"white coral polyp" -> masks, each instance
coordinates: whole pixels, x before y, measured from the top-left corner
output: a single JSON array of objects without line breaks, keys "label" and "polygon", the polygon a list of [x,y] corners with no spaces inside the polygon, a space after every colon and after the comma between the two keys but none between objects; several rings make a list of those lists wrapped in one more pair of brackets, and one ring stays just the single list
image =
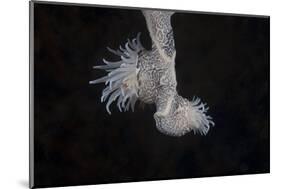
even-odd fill
[{"label": "white coral polyp", "polygon": [[138,86],[137,75],[139,70],[137,69],[138,55],[139,52],[144,49],[140,41],[140,32],[135,39],[131,40],[128,39],[124,49],[121,45],[118,50],[114,50],[108,47],[107,49],[114,54],[120,57],[120,61],[112,62],[103,59],[104,64],[106,65],[94,66],[95,69],[100,69],[108,71],[108,75],[92,81],[90,81],[90,84],[105,83],[106,86],[102,93],[101,102],[105,102],[107,99],[106,110],[111,115],[110,106],[113,101],[117,100],[117,105],[120,111],[128,111],[130,107],[134,112],[134,107],[136,102],[138,98]]},{"label": "white coral polyp", "polygon": [[193,100],[192,101],[188,101],[187,112],[186,111],[187,117],[187,121],[189,126],[193,131],[195,135],[198,131],[201,135],[205,135],[208,133],[210,126],[214,126],[215,125],[213,121],[212,122],[212,117],[206,115],[207,111],[209,108],[206,106],[207,104],[202,103],[200,99],[198,98],[193,98]]}]

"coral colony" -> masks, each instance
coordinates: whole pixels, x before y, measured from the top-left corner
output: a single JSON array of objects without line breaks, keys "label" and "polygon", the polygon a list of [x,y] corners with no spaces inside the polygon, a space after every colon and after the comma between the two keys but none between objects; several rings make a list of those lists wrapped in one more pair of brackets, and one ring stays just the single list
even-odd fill
[{"label": "coral colony", "polygon": [[103,59],[104,65],[94,66],[94,68],[104,70],[109,73],[101,78],[91,81],[90,84],[105,83],[106,86],[102,93],[101,102],[107,101],[106,106],[107,112],[111,115],[110,106],[113,101],[117,101],[117,106],[121,112],[127,111],[131,108],[134,112],[134,107],[137,100],[150,104],[155,104],[157,111],[153,115],[155,120],[157,129],[163,133],[172,136],[181,136],[191,131],[205,135],[208,133],[210,126],[215,126],[210,116],[206,115],[208,108],[205,104],[201,102],[199,98],[194,98],[190,101],[178,94],[176,89],[177,85],[175,67],[175,59],[176,53],[172,27],[171,24],[171,16],[175,13],[168,11],[162,11],[142,10],[143,14],[145,18],[149,33],[152,40],[152,47],[149,51],[144,48],[140,41],[140,33],[132,40],[128,40],[124,47],[120,46],[119,50],[107,49],[112,53],[120,57],[120,61],[112,62]]}]

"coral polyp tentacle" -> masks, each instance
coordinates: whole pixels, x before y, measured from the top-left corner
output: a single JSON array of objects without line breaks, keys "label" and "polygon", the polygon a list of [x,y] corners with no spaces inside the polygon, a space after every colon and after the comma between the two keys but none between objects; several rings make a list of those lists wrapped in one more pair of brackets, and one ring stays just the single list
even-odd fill
[{"label": "coral polyp tentacle", "polygon": [[111,114],[110,107],[111,103],[117,100],[117,106],[121,113],[123,111],[128,111],[130,107],[134,112],[134,107],[136,102],[138,98],[138,86],[137,75],[138,71],[137,66],[138,56],[139,52],[144,49],[140,41],[140,33],[138,33],[137,37],[132,40],[128,40],[124,47],[120,46],[119,49],[115,50],[111,49],[112,48],[107,47],[108,51],[120,57],[120,61],[113,62],[103,59],[104,65],[94,66],[94,69],[101,69],[107,71],[108,73],[107,75],[98,79],[89,82],[90,84],[105,83],[106,86],[103,91],[101,98],[101,103],[107,100],[106,109],[109,114]]},{"label": "coral polyp tentacle", "polygon": [[212,121],[212,117],[211,116],[207,116],[206,113],[209,108],[206,103],[202,103],[199,97],[195,98],[195,96],[192,101],[189,101],[189,105],[188,106],[187,105],[189,117],[188,115],[189,120],[188,121],[193,132],[195,133],[199,132],[202,135],[206,135],[208,132],[211,126],[213,126],[216,124]]}]

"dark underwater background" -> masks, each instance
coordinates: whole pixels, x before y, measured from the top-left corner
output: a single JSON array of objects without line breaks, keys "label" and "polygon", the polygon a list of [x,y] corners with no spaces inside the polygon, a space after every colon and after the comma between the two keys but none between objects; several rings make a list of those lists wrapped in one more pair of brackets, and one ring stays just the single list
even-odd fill
[{"label": "dark underwater background", "polygon": [[172,137],[164,135],[156,129],[153,117],[155,110],[153,105],[136,105],[135,112],[120,113],[114,102],[111,106],[112,115],[107,114],[104,103],[99,102],[104,84],[89,85],[89,82],[106,74],[100,70],[92,70],[93,66],[102,64],[102,58],[109,60],[119,59],[106,50],[107,46],[115,49],[124,44],[128,38],[134,38],[138,32],[142,32],[141,41],[148,50],[152,43],[141,10],[136,9],[97,7],[35,3],[34,8],[34,108],[34,172],[35,186],[40,187],[139,181],[247,174],[268,173],[270,164],[269,131],[269,17],[198,13],[194,12],[178,12],[171,17],[177,53],[176,58],[176,70],[179,94],[190,99],[194,96],[200,97],[211,108],[208,112],[213,118],[215,125],[205,137],[189,133],[182,137]]}]

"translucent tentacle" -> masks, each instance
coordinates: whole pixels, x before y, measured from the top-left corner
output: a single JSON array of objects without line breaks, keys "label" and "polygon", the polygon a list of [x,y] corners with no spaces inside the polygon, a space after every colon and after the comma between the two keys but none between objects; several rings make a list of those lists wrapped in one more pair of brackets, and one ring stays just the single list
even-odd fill
[{"label": "translucent tentacle", "polygon": [[216,124],[212,121],[212,117],[206,115],[207,111],[209,108],[206,103],[202,103],[200,99],[201,98],[196,98],[194,96],[192,101],[189,101],[189,106],[188,111],[190,115],[189,116],[189,121],[192,127],[192,129],[195,135],[198,131],[201,135],[206,135],[208,132],[210,127],[215,125]]},{"label": "translucent tentacle", "polygon": [[138,33],[137,37],[132,40],[128,40],[125,45],[125,47],[120,46],[118,50],[114,50],[108,47],[107,48],[110,52],[120,57],[120,61],[113,62],[103,59],[104,65],[93,66],[96,69],[101,69],[107,71],[108,73],[107,75],[98,79],[88,82],[91,84],[105,83],[106,87],[104,89],[102,93],[101,100],[103,102],[107,100],[106,109],[109,114],[111,114],[110,105],[117,99],[117,106],[121,113],[123,111],[128,111],[130,107],[134,112],[134,107],[136,102],[138,98],[138,84],[137,80],[138,68],[137,70],[138,53],[144,49],[140,41],[140,33]]}]

